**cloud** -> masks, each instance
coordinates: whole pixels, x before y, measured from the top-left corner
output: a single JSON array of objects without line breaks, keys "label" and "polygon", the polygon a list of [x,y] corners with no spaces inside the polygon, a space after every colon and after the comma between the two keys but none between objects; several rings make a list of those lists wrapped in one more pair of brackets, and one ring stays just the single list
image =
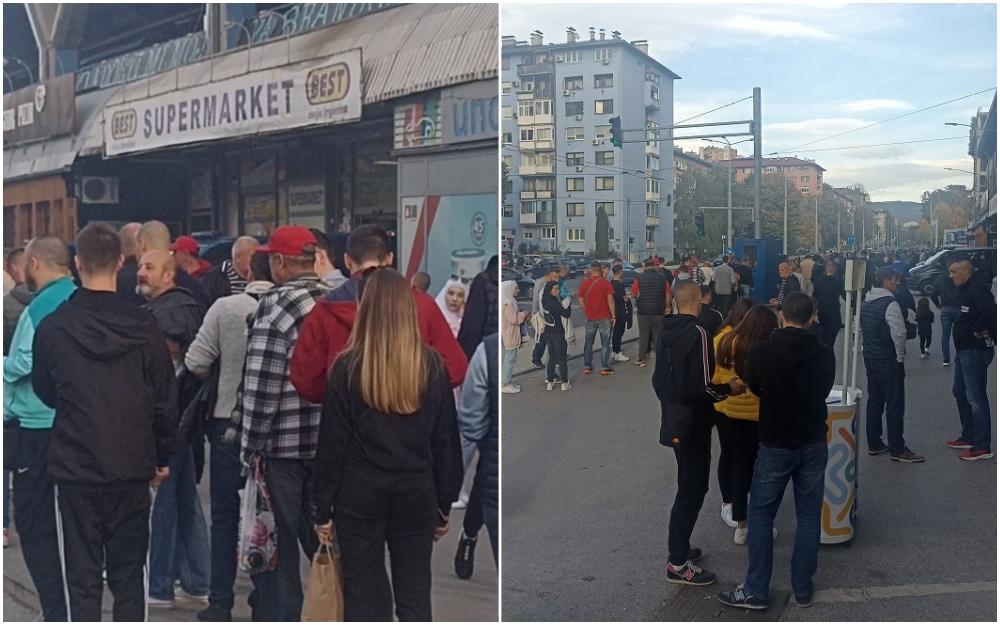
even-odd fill
[{"label": "cloud", "polygon": [[850,112],[865,112],[879,110],[908,110],[913,108],[912,105],[900,100],[890,99],[864,99],[849,101],[841,104],[840,109]]},{"label": "cloud", "polygon": [[914,150],[908,146],[904,145],[897,145],[893,146],[886,146],[871,148],[854,150],[850,151],[852,157],[861,160],[882,160],[897,159],[900,157],[913,154]]},{"label": "cloud", "polygon": [[730,30],[749,32],[768,37],[779,38],[835,39],[834,35],[824,31],[816,29],[799,22],[779,20],[764,19],[745,15],[730,17],[722,23],[723,27]]},{"label": "cloud", "polygon": [[829,169],[825,176],[825,181],[834,186],[841,186],[861,182],[872,191],[872,199],[877,201],[896,200],[918,201],[923,192],[950,184],[969,184],[970,176],[945,170],[942,167],[951,166],[960,167],[963,162],[967,165],[967,160],[956,159],[928,160],[915,159],[881,164],[868,162],[862,163],[843,163]]}]

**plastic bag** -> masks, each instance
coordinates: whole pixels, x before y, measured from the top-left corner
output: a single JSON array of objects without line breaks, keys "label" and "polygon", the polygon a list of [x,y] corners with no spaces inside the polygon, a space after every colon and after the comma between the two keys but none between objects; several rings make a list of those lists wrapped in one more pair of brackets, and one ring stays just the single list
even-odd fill
[{"label": "plastic bag", "polygon": [[276,528],[267,485],[264,479],[260,456],[254,456],[251,460],[246,484],[242,494],[238,556],[238,564],[243,571],[253,574],[274,570],[278,562],[278,552]]},{"label": "plastic bag", "polygon": [[301,616],[301,621],[344,621],[343,581],[339,548],[334,540],[333,545],[321,544],[314,557],[307,581]]}]

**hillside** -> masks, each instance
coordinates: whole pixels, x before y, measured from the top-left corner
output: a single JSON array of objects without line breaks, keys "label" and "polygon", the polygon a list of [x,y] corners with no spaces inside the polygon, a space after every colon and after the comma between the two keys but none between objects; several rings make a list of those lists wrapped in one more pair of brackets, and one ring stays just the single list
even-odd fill
[{"label": "hillside", "polygon": [[920,222],[921,217],[922,205],[920,202],[900,201],[884,201],[880,202],[871,202],[868,206],[873,210],[886,210],[903,222],[914,221]]}]

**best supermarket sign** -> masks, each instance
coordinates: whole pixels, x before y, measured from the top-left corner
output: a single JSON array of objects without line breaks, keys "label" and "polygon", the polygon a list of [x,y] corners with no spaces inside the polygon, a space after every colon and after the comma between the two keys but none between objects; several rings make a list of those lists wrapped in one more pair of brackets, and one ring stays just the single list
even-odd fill
[{"label": "best supermarket sign", "polygon": [[355,49],[344,53],[295,65],[269,69],[201,85],[119,105],[107,106],[104,111],[104,138],[106,155],[111,156],[215,139],[226,139],[318,124],[335,124],[358,120],[362,115],[361,50]]}]

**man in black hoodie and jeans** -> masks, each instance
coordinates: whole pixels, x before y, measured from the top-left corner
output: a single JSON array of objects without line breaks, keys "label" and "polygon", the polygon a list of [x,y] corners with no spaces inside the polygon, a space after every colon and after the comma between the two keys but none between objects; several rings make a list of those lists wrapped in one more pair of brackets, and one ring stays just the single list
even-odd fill
[{"label": "man in black hoodie and jeans", "polygon": [[817,334],[808,330],[816,318],[815,300],[801,292],[792,292],[784,298],[780,314],[781,328],[773,332],[769,340],[752,346],[745,366],[737,362],[736,371],[760,399],[759,420],[760,445],[754,471],[748,510],[748,537],[749,565],[746,580],[733,591],[721,593],[718,598],[724,605],[752,609],[766,609],[773,562],[773,524],[789,479],[794,483],[796,528],[791,567],[791,584],[799,607],[810,606],[813,592],[812,577],[816,570],[820,535],[820,524],[827,459],[827,414],[826,399],[833,387],[836,365],[833,349],[820,342]]},{"label": "man in black hoodie and jeans", "polygon": [[667,582],[691,585],[707,585],[716,582],[716,575],[692,564],[702,555],[701,549],[691,549],[690,538],[709,486],[711,455],[711,431],[713,424],[713,404],[731,395],[740,395],[746,387],[735,377],[726,384],[713,384],[711,380],[714,372],[714,345],[711,337],[697,320],[702,306],[700,286],[692,282],[679,282],[674,295],[679,314],[664,316],[657,346],[657,359],[652,382],[663,411],[661,419],[666,419],[670,404],[694,408],[694,420],[682,443],[674,444],[661,438],[661,444],[673,446],[677,464],[678,490],[671,510],[668,533],[669,562],[667,569]]},{"label": "man in black hoodie and jeans", "polygon": [[102,570],[107,570],[107,583],[114,597],[113,617],[117,621],[143,621],[146,615],[144,578],[149,539],[150,486],[167,479],[177,424],[174,374],[165,341],[152,315],[116,295],[116,274],[123,261],[118,233],[106,225],[96,224],[85,227],[78,236],[76,262],[83,287],[41,323],[34,336],[32,382],[36,395],[55,411],[48,469],[56,485],[57,529],[64,570],[69,618],[73,621],[100,621],[103,590]]}]

